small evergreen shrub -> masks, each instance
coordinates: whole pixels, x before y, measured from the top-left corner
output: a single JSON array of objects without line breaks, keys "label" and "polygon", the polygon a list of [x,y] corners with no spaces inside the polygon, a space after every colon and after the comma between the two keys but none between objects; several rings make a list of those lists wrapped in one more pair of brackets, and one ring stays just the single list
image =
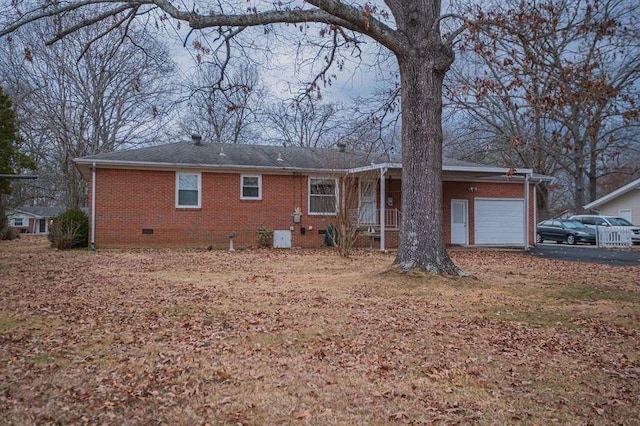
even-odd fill
[{"label": "small evergreen shrub", "polygon": [[60,249],[65,249],[87,247],[88,243],[88,235],[89,225],[87,216],[81,209],[70,209],[56,218],[51,226],[48,237],[51,243],[51,246]]},{"label": "small evergreen shrub", "polygon": [[273,244],[273,230],[264,226],[265,225],[261,225],[258,229],[259,246],[262,247],[271,247]]}]

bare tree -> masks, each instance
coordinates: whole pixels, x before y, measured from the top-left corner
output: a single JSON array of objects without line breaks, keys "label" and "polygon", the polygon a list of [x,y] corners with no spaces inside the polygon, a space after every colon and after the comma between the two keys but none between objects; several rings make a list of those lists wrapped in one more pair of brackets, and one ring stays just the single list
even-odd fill
[{"label": "bare tree", "polygon": [[340,199],[337,208],[336,218],[331,227],[332,234],[330,236],[331,240],[337,248],[338,254],[343,257],[349,257],[351,253],[352,249],[358,238],[365,230],[361,224],[361,214],[358,204],[360,191],[366,191],[375,185],[377,174],[373,172],[356,175],[346,175],[340,177]]},{"label": "bare tree", "polygon": [[191,95],[188,102],[187,115],[182,121],[181,126],[186,134],[197,133],[207,140],[219,143],[249,143],[257,138],[259,121],[266,92],[257,69],[248,62],[244,62],[236,66],[228,66],[225,70],[229,77],[220,80],[217,74],[222,65],[215,63],[204,63],[197,67],[195,80],[190,84]]},{"label": "bare tree", "polygon": [[[508,0],[492,10],[476,10],[477,22],[461,44],[462,55],[467,61],[454,68],[447,96],[459,110],[458,120],[472,124],[464,129],[472,134],[481,154],[557,176],[569,186],[572,208],[578,212],[586,202],[596,198],[599,179],[616,170],[639,167],[628,163],[640,132],[639,123],[638,84],[640,80],[640,30],[637,25],[639,14],[636,6],[627,0],[545,0],[533,3]],[[468,132],[459,136],[470,140]]]},{"label": "bare tree", "polygon": [[270,130],[266,131],[273,134],[272,141],[290,146],[311,147],[326,147],[332,145],[339,137],[339,108],[333,104],[326,104],[316,99],[309,97],[303,97],[302,99],[290,101],[282,101],[274,103],[266,112],[266,127]]},{"label": "bare tree", "polygon": [[385,81],[386,85],[392,88],[380,88],[373,90],[371,94],[355,100],[349,112],[349,119],[345,128],[341,142],[355,149],[366,152],[377,152],[391,155],[400,153],[401,123],[400,90],[398,82]]},{"label": "bare tree", "polygon": [[[73,164],[74,158],[113,150],[142,143],[150,143],[164,125],[167,111],[171,104],[162,99],[168,92],[165,79],[172,70],[167,54],[145,31],[132,27],[119,29],[109,34],[101,35],[108,24],[104,22],[94,27],[81,28],[72,35],[48,47],[41,44],[43,40],[51,36],[48,29],[52,26],[60,30],[63,24],[58,18],[39,22],[14,34],[4,45],[2,78],[17,101],[16,109],[21,128],[26,137],[26,147],[37,162],[42,165],[43,179],[36,184],[51,184],[43,190],[70,209],[82,206],[86,199],[86,185]],[[74,21],[64,20],[67,25],[74,25]]]},{"label": "bare tree", "polygon": [[[28,3],[16,2],[21,13],[16,21],[6,26],[0,35],[8,33],[35,20],[54,14],[86,13],[84,24],[89,25],[102,20],[125,23],[135,14],[147,16],[157,11],[158,20],[168,17],[188,23],[193,29],[215,28],[221,39],[228,40],[249,27],[260,26],[267,35],[276,30],[274,25],[282,23],[300,30],[300,37],[309,40],[316,37],[318,49],[325,48],[325,54],[315,55],[321,65],[311,86],[316,85],[331,78],[332,67],[341,67],[335,60],[340,47],[357,47],[363,40],[362,35],[377,42],[393,54],[398,61],[401,89],[403,177],[402,182],[404,216],[401,226],[401,239],[395,262],[404,271],[419,269],[439,273],[461,274],[445,251],[442,209],[442,90],[443,79],[454,59],[452,43],[463,30],[462,26],[443,38],[440,29],[441,20],[453,17],[449,15],[441,16],[441,0],[386,0],[379,5],[366,1],[343,2],[336,0],[318,0],[253,3],[247,11],[245,2],[216,2],[203,9],[168,0],[138,0],[132,1],[88,0],[65,3],[52,3],[39,9],[30,9]],[[77,29],[72,25],[60,30],[54,40],[61,38]],[[101,12],[85,12],[86,6],[103,4]]]}]

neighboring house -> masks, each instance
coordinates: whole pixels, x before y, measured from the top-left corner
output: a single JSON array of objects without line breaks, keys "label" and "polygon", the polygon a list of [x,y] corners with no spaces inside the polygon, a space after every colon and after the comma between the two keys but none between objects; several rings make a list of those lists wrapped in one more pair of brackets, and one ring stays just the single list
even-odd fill
[{"label": "neighboring house", "polygon": [[588,210],[595,212],[600,215],[621,217],[626,219],[635,225],[640,225],[640,178],[639,178],[586,205],[582,207]]},{"label": "neighboring house", "polygon": [[64,209],[59,207],[40,207],[23,206],[13,209],[9,209],[7,215],[9,226],[21,233],[38,234],[47,234],[49,231],[49,225],[53,219],[63,213]]},{"label": "neighboring house", "polygon": [[[255,145],[208,144],[195,137],[192,142],[183,142],[97,155],[75,159],[76,165],[89,184],[90,240],[98,247],[137,246],[223,246],[228,244],[229,234],[233,233],[236,246],[257,246],[258,228],[265,227],[274,230],[274,247],[317,247],[323,244],[327,227],[331,225],[347,191],[340,189],[346,181],[357,182],[359,192],[356,200],[346,202],[364,231],[358,244],[382,249],[398,247],[402,199],[400,158],[349,152],[342,149],[324,149]],[[448,244],[467,245],[505,245],[526,247],[534,243],[536,218],[535,195],[537,182],[549,179],[535,174],[529,169],[517,170],[447,159],[443,161],[443,210],[445,239]]]},{"label": "neighboring house", "polygon": [[573,211],[569,209],[566,209],[561,212],[555,215],[552,219],[568,219],[572,216],[574,215]]}]

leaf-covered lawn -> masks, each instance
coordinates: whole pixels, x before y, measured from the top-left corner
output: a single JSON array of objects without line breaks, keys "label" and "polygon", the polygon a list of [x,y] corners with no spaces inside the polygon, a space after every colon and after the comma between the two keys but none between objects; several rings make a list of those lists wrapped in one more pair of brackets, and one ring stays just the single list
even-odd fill
[{"label": "leaf-covered lawn", "polygon": [[53,251],[43,239],[24,238],[0,244],[0,423],[7,424],[290,424],[479,423],[639,424],[640,405],[640,267],[616,267],[545,260],[514,251],[453,251],[454,262],[477,277],[473,279],[399,275],[389,270],[394,255],[363,251],[346,261],[328,250],[306,251],[255,250],[232,253],[192,250]]}]

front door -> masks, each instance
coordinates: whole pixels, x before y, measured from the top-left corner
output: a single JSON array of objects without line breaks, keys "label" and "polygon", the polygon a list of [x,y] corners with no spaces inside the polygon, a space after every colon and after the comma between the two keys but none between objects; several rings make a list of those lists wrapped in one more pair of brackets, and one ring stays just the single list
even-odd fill
[{"label": "front door", "polygon": [[467,245],[468,243],[468,200],[451,200],[451,243],[454,244]]},{"label": "front door", "polygon": [[47,231],[47,226],[46,219],[39,219],[39,225],[38,233],[46,233]]},{"label": "front door", "polygon": [[376,199],[376,180],[359,180],[359,220],[360,224],[365,224],[376,225],[376,212],[377,208]]}]

